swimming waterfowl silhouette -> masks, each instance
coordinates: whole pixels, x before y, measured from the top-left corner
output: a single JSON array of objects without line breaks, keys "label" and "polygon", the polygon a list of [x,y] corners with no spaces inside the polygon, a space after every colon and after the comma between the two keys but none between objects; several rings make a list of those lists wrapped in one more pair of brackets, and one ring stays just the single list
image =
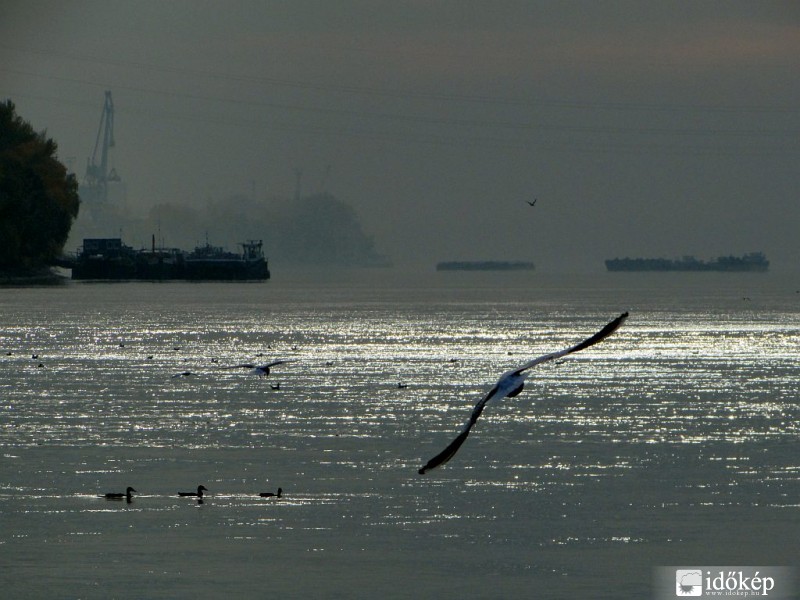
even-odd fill
[{"label": "swimming waterfowl silhouette", "polygon": [[516,397],[523,389],[525,380],[528,375],[527,370],[542,363],[585,349],[605,339],[617,330],[628,316],[628,312],[625,312],[592,336],[572,347],[536,358],[516,369],[505,372],[488,393],[476,404],[470,417],[457,437],[441,452],[426,463],[418,472],[422,474],[447,462],[453,457],[464,442],[488,402],[506,397]]},{"label": "swimming waterfowl silhouette", "polygon": [[180,492],[177,494],[181,497],[192,497],[203,498],[203,491],[209,491],[203,485],[199,485],[196,492]]},{"label": "swimming waterfowl silhouette", "polygon": [[99,496],[108,500],[120,500],[125,499],[130,502],[132,498],[132,493],[137,491],[133,488],[128,486],[125,493],[107,493],[101,496]]},{"label": "swimming waterfowl silhouette", "polygon": [[194,374],[193,372],[189,371],[186,371],[172,375],[172,378],[176,378],[193,376]]},{"label": "swimming waterfowl silhouette", "polygon": [[282,496],[282,489],[280,486],[277,491],[277,493],[269,492],[263,492],[258,495],[261,497],[270,497],[281,498]]}]

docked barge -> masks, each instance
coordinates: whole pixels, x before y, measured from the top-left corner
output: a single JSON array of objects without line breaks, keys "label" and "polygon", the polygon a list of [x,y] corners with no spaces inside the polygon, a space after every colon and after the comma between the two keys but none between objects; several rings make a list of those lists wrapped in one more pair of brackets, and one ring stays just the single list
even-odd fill
[{"label": "docked barge", "polygon": [[190,252],[174,248],[157,248],[153,242],[151,249],[137,250],[124,244],[121,238],[86,238],[74,257],[64,265],[72,270],[72,280],[176,280],[199,281],[228,280],[243,281],[248,280],[259,281],[269,279],[270,274],[267,261],[263,254],[263,244],[261,240],[253,240],[242,243],[242,253],[235,253],[207,244],[196,248]]}]

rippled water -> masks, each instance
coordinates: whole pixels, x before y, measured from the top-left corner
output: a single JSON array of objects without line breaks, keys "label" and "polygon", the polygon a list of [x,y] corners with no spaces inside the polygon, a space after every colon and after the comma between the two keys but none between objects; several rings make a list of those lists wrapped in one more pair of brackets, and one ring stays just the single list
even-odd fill
[{"label": "rippled water", "polygon": [[[615,274],[563,278],[538,274],[430,274],[416,278],[385,271],[322,277],[276,278],[266,284],[72,284],[57,287],[0,289],[0,565],[0,584],[7,597],[255,597],[277,594],[292,597],[650,597],[653,567],[675,564],[795,564],[800,553],[799,375],[800,297],[792,283],[771,275]],[[477,402],[502,372],[542,353],[567,347],[593,333],[622,310],[631,310],[629,322],[610,339],[563,362],[539,366],[521,395],[489,407],[452,462],[421,477],[416,470],[451,440]],[[264,380],[227,365],[286,359]],[[98,493],[137,488],[132,503],[105,501]],[[200,484],[210,490],[204,504],[176,495]],[[257,497],[280,486],[285,492],[281,500]]]}]

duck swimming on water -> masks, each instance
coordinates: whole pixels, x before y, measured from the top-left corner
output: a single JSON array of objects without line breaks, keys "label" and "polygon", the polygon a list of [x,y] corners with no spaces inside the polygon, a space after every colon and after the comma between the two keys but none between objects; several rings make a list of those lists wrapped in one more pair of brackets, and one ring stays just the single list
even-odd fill
[{"label": "duck swimming on water", "polygon": [[172,379],[184,377],[189,377],[194,375],[194,373],[190,371],[186,371],[172,375]]},{"label": "duck swimming on water", "polygon": [[277,491],[277,493],[269,492],[263,492],[258,495],[261,497],[270,497],[281,498],[282,496],[282,489],[280,486]]},{"label": "duck swimming on water", "polygon": [[199,485],[196,492],[179,492],[178,495],[182,497],[194,497],[203,498],[203,491],[209,491],[203,485]]},{"label": "duck swimming on water", "polygon": [[126,499],[130,503],[132,499],[132,493],[137,491],[133,488],[128,486],[125,493],[107,493],[101,496],[99,496],[108,500],[119,500]]}]

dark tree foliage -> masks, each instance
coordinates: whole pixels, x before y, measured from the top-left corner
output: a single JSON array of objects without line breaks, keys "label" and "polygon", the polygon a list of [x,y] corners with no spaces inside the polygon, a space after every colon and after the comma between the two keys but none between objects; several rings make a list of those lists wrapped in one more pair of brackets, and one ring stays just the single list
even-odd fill
[{"label": "dark tree foliage", "polygon": [[14,103],[8,100],[0,105],[0,271],[20,272],[38,269],[52,263],[61,252],[66,241],[73,221],[77,216],[79,208],[78,183],[74,175],[68,175],[65,166],[56,159],[57,144],[43,132],[36,133],[28,122],[16,115]]}]

